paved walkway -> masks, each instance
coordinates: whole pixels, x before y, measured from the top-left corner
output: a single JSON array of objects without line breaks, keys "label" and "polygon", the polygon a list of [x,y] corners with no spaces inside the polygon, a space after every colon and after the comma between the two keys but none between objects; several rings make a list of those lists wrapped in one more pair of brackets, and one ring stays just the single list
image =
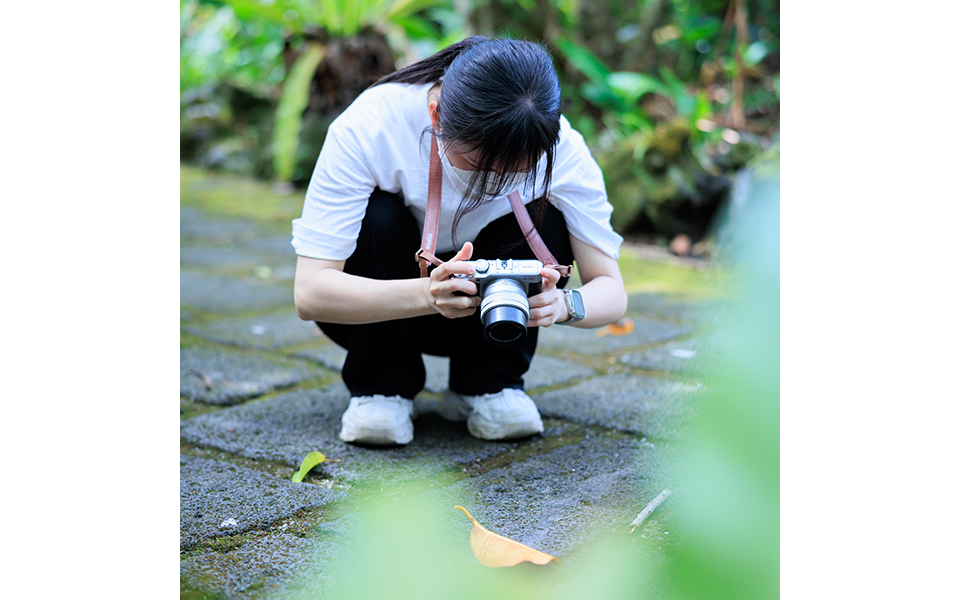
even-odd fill
[{"label": "paved walkway", "polygon": [[[545,328],[525,386],[544,416],[544,435],[514,442],[489,442],[472,439],[463,423],[447,423],[436,414],[436,406],[447,379],[446,360],[427,356],[427,387],[416,399],[420,410],[413,443],[401,448],[364,448],[338,440],[339,418],[350,398],[337,373],[346,354],[310,324],[298,320],[291,302],[295,262],[287,226],[222,217],[187,208],[181,210],[181,598],[261,598],[326,595],[338,581],[333,561],[357,552],[355,532],[370,504],[408,496],[429,509],[453,549],[452,560],[476,564],[469,547],[470,522],[453,505],[464,505],[487,529],[562,558],[567,568],[583,559],[583,548],[602,533],[626,536],[627,525],[652,498],[677,483],[670,458],[683,446],[685,425],[694,413],[704,385],[703,354],[712,343],[706,311],[696,305],[649,294],[631,295],[628,315],[636,328],[622,337],[564,327]],[[671,544],[672,502],[667,502],[635,534],[662,544]],[[300,484],[290,481],[301,460],[312,450],[338,461],[320,464]]]}]

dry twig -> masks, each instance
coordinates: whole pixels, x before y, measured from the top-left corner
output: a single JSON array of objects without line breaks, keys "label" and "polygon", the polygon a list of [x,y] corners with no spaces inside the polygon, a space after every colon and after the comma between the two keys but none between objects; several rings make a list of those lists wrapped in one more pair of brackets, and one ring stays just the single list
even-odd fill
[{"label": "dry twig", "polygon": [[641,511],[631,524],[628,533],[632,533],[636,527],[640,526],[643,522],[671,493],[670,489],[665,489]]},{"label": "dry twig", "polygon": [[196,375],[201,378],[203,382],[206,389],[208,390],[212,389],[212,383],[210,379],[207,375],[200,371],[192,368],[189,372]]}]

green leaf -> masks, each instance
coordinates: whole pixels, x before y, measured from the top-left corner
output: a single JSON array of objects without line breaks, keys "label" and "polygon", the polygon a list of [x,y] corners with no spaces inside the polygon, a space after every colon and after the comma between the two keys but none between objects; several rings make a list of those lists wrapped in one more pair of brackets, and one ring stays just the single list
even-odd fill
[{"label": "green leaf", "polygon": [[621,111],[625,108],[620,104],[620,100],[612,91],[609,86],[588,82],[583,85],[581,89],[582,96],[602,108],[612,109],[617,111]]},{"label": "green leaf", "polygon": [[445,3],[437,0],[391,0],[383,11],[384,18],[389,21],[393,21],[398,18],[410,16],[424,9],[439,6],[443,6]]},{"label": "green leaf", "polygon": [[670,96],[667,89],[658,79],[644,74],[633,72],[614,72],[607,76],[606,80],[611,89],[623,100],[626,106],[632,106],[644,95],[651,92],[655,92]]},{"label": "green leaf", "polygon": [[289,3],[282,0],[274,0],[273,2],[265,3],[258,0],[225,0],[225,4],[229,5],[241,19],[258,20],[289,26],[296,31],[301,31],[301,23],[289,23],[284,20],[284,13],[292,8]]},{"label": "green leaf", "polygon": [[606,85],[606,79],[610,73],[597,57],[587,49],[567,40],[562,39],[558,39],[553,41],[570,62],[592,82],[598,85]]},{"label": "green leaf", "polygon": [[292,481],[295,482],[301,482],[308,472],[316,466],[326,461],[325,456],[319,452],[313,451],[307,454],[305,458],[304,458],[298,471],[293,474]]},{"label": "green leaf", "polygon": [[276,113],[276,122],[273,143],[273,157],[275,170],[280,181],[289,181],[294,169],[302,122],[302,114],[308,103],[310,82],[325,53],[323,46],[316,44],[311,44],[292,66],[284,85],[283,91],[279,101]]},{"label": "green leaf", "polygon": [[370,3],[359,0],[352,0],[345,2],[341,2],[339,7],[339,13],[342,18],[342,28],[339,33],[344,36],[348,37],[356,35],[362,23],[372,16],[366,13],[370,7]]},{"label": "green leaf", "polygon": [[426,19],[416,16],[410,16],[394,19],[394,23],[402,28],[408,38],[416,40],[435,40],[437,35],[436,29],[431,22]]}]

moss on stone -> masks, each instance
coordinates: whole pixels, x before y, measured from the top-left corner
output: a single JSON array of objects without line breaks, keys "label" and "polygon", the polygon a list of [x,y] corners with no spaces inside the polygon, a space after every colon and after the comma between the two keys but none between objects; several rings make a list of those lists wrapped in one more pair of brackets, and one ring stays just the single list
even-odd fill
[{"label": "moss on stone", "polygon": [[223,173],[214,173],[193,167],[180,165],[180,207],[190,207],[226,217],[236,217],[247,218],[263,223],[274,222],[288,231],[291,220],[300,216],[303,206],[303,193],[292,190],[288,193],[277,189],[269,184],[245,177]]},{"label": "moss on stone", "polygon": [[727,289],[727,277],[722,269],[714,268],[699,269],[654,262],[632,254],[627,251],[621,253],[619,263],[624,279],[624,284],[628,294],[640,292],[676,294],[692,299],[714,298],[723,296]]}]

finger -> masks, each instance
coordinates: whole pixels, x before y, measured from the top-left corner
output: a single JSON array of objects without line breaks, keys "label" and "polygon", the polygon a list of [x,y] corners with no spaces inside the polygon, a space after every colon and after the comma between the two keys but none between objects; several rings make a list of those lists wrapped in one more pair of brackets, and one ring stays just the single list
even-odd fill
[{"label": "finger", "polygon": [[529,327],[537,327],[552,324],[555,316],[553,309],[549,306],[545,306],[540,308],[531,308],[530,315],[527,325]]},{"label": "finger", "polygon": [[474,281],[457,277],[438,281],[433,287],[431,291],[436,297],[453,295],[458,292],[463,295],[470,296],[475,296],[478,290]]},{"label": "finger", "polygon": [[463,261],[468,260],[472,257],[473,247],[472,242],[466,241],[459,252],[453,257],[452,261]]},{"label": "finger", "polygon": [[539,327],[548,326],[553,323],[553,319],[548,317],[540,317],[540,318],[528,320],[527,327]]},{"label": "finger", "polygon": [[559,280],[560,276],[559,272],[555,269],[549,268],[544,268],[541,272],[543,279],[542,290],[545,291],[555,289],[556,285]]},{"label": "finger", "polygon": [[559,300],[555,293],[556,289],[551,290],[547,290],[529,298],[528,299],[528,303],[531,308],[538,308],[546,306]]},{"label": "finger", "polygon": [[475,270],[469,263],[452,260],[441,265],[432,271],[431,276],[435,281],[443,281],[448,279],[455,274],[466,275],[473,275]]},{"label": "finger", "polygon": [[479,305],[481,301],[480,296],[458,295],[443,295],[437,298],[436,302],[438,306],[451,309],[462,309],[471,308]]},{"label": "finger", "polygon": [[458,253],[449,261],[443,263],[431,272],[431,276],[436,282],[450,278],[453,274],[473,275],[475,271],[473,267],[462,263],[472,257],[473,247],[472,243],[468,241],[462,247]]}]

